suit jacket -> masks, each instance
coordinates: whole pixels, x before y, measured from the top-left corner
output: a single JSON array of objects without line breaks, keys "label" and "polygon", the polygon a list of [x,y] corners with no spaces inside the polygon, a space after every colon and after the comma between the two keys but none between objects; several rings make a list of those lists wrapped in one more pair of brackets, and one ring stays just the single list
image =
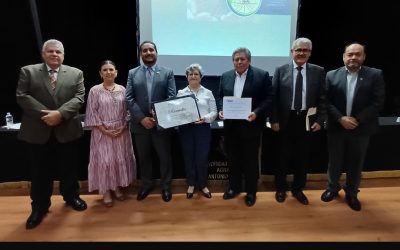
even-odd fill
[{"label": "suit jacket", "polygon": [[[132,131],[136,133],[146,133],[150,132],[139,123],[143,118],[152,116],[150,113],[150,106],[145,74],[146,68],[145,66],[139,66],[129,71],[126,90],[126,99],[131,116],[132,124]],[[176,86],[173,71],[170,69],[156,65],[154,74],[151,97],[151,102],[163,101],[176,95]]]},{"label": "suit jacket", "polygon": [[[246,80],[243,88],[242,97],[252,97],[252,110],[257,116],[256,121],[244,123],[250,128],[249,134],[259,133],[259,129],[263,129],[265,126],[266,118],[269,114],[272,101],[272,85],[268,72],[258,68],[250,66],[248,70]],[[222,74],[217,98],[217,103],[218,111],[222,111],[223,99],[224,96],[234,96],[234,87],[236,75],[235,70],[231,70]],[[224,120],[224,126],[228,126],[232,123],[238,122],[234,120]],[[259,128],[255,130],[254,128]]]},{"label": "suit jacket", "polygon": [[[274,94],[273,103],[273,107],[270,122],[273,123],[279,122],[281,130],[287,127],[293,99],[293,71],[294,67],[293,63],[289,63],[276,68],[273,78],[273,90]],[[317,107],[317,115],[316,122],[322,126],[326,119],[326,106],[325,83],[325,73],[324,68],[314,64],[306,63],[306,110],[311,107]]]},{"label": "suit jacket", "polygon": [[356,118],[360,124],[355,130],[347,130],[342,127],[338,121],[342,116],[346,116],[346,101],[347,75],[346,68],[342,67],[328,72],[326,78],[328,102],[328,133],[343,132],[362,135],[369,135],[375,133],[379,130],[379,122],[378,124],[379,111],[383,108],[385,92],[384,81],[382,71],[379,69],[362,66],[359,71],[353,99],[353,103],[352,107],[351,116]]},{"label": "suit jacket", "polygon": [[[51,88],[50,80],[46,65],[44,63],[40,64],[30,65],[21,68],[16,93],[17,102],[23,111],[20,132],[19,130],[18,138],[29,143],[36,144],[43,144],[47,142],[52,132],[53,132],[57,140],[62,143],[68,142],[79,138],[83,133],[81,122],[79,118],[79,111],[83,104],[85,95],[84,80],[82,71],[76,68],[64,65],[60,66],[58,74],[56,87],[54,91]],[[41,110],[57,110],[61,113],[63,120],[59,125],[53,127],[45,124],[40,118],[45,115]]]}]

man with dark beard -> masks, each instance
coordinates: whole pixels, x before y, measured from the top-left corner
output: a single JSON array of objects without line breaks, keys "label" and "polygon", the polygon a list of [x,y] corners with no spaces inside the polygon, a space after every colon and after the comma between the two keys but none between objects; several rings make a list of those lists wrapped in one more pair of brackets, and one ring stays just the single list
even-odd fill
[{"label": "man with dark beard", "polygon": [[142,182],[142,187],[137,196],[137,200],[142,200],[146,198],[153,188],[153,174],[152,169],[153,165],[152,158],[152,148],[154,148],[159,158],[160,166],[160,182],[162,190],[162,199],[166,202],[170,201],[172,197],[171,189],[172,167],[171,142],[171,129],[158,130],[151,109],[151,104],[158,101],[163,101],[176,95],[176,89],[173,70],[157,65],[157,56],[158,56],[156,44],[151,41],[145,41],[140,44],[140,53],[143,64],[129,71],[126,89],[126,98],[131,117],[131,130],[133,131],[136,147],[136,154],[140,170],[140,178]]}]

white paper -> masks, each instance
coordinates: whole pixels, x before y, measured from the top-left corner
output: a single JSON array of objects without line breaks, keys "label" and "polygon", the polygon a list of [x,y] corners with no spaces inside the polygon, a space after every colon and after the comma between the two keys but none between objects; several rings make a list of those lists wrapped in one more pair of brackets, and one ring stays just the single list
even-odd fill
[{"label": "white paper", "polygon": [[306,131],[310,131],[311,129],[312,124],[310,124],[310,120],[309,117],[316,114],[317,113],[317,109],[316,107],[312,107],[308,109],[306,117]]},{"label": "white paper", "polygon": [[247,98],[229,97],[225,97],[227,96],[223,97],[223,115],[224,119],[242,119],[247,120],[251,112],[251,106],[252,98]]}]

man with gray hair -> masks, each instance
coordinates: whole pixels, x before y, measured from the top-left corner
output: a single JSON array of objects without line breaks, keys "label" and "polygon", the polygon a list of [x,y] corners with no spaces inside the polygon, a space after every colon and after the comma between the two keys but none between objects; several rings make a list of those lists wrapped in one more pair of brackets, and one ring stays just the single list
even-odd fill
[{"label": "man with gray hair", "polygon": [[67,205],[78,211],[84,211],[88,206],[79,196],[79,185],[77,175],[79,140],[83,133],[81,122],[79,118],[79,111],[84,102],[85,89],[82,70],[62,64],[64,60],[64,46],[59,40],[51,39],[43,43],[42,54],[43,63],[25,66],[21,68],[16,93],[17,102],[23,111],[21,125],[18,138],[26,143],[28,160],[31,173],[31,189],[30,193],[32,212],[26,223],[26,229],[32,229],[39,225],[46,214],[51,204],[51,197],[53,189],[53,178],[56,173],[60,181],[60,192]]},{"label": "man with gray hair", "polygon": [[[274,92],[273,107],[273,111],[270,120],[272,130],[278,133],[278,159],[275,171],[276,198],[277,202],[284,202],[286,198],[287,182],[286,178],[288,173],[292,172],[294,177],[291,187],[292,195],[302,204],[307,205],[309,202],[303,191],[306,185],[307,167],[309,163],[311,142],[312,134],[320,130],[324,123],[326,115],[325,74],[324,68],[317,65],[308,63],[312,49],[312,42],[307,38],[302,37],[295,40],[292,45],[291,52],[293,58],[291,62],[276,68],[273,78],[273,88]],[[308,128],[306,125],[307,113],[310,109],[316,111],[313,115],[314,119],[309,119],[310,123]]]}]

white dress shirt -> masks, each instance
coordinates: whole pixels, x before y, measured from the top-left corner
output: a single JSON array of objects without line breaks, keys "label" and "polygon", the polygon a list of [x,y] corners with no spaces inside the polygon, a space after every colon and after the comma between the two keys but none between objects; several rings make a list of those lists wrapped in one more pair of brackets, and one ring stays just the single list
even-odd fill
[{"label": "white dress shirt", "polygon": [[217,111],[216,102],[212,92],[208,89],[202,86],[196,91],[192,91],[188,86],[178,91],[177,96],[194,95],[197,101],[198,106],[201,118],[202,117],[204,117],[205,121],[205,122],[210,123],[216,119],[217,115]]},{"label": "white dress shirt", "polygon": [[248,68],[245,72],[240,75],[236,72],[235,73],[236,75],[234,89],[234,96],[240,98],[242,97],[242,94],[244,86],[247,76]]}]

